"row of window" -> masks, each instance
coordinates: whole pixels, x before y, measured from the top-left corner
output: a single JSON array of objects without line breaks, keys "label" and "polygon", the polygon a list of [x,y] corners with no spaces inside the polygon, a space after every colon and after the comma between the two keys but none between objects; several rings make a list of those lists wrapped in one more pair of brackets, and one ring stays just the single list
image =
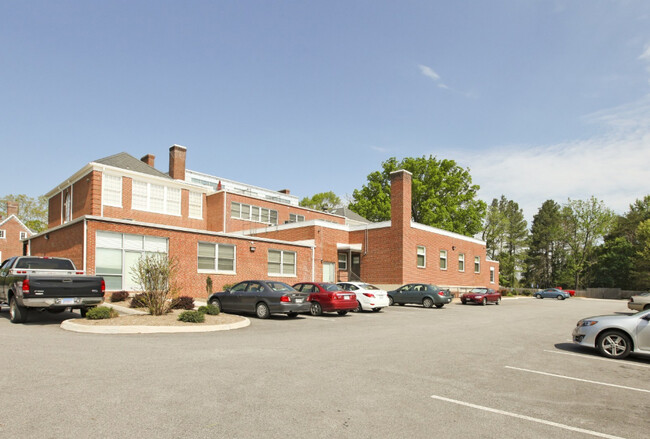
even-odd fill
[{"label": "row of window", "polygon": [[[417,268],[426,268],[426,246],[417,246],[416,256],[417,258]],[[447,250],[440,250],[439,257],[439,266],[441,270],[447,270],[448,266],[448,255]],[[458,271],[463,272],[465,271],[465,254],[461,253],[458,256]],[[480,256],[474,256],[474,273],[480,273],[481,263]]]},{"label": "row of window", "polygon": [[[179,216],[181,215],[181,189],[166,186],[143,181],[133,180],[132,185],[132,209],[150,212]],[[117,207],[122,207],[122,177],[108,174],[103,174],[102,191],[102,205]],[[202,219],[202,193],[189,191],[189,218]]]},{"label": "row of window", "polygon": [[[27,232],[21,231],[19,233],[19,239],[22,240],[26,239],[27,237]],[[7,235],[6,230],[0,230],[0,239],[6,239]]]},{"label": "row of window", "polygon": [[258,222],[274,225],[278,225],[278,211],[276,210],[251,205],[235,202],[231,202],[231,218],[236,219],[248,220]]}]

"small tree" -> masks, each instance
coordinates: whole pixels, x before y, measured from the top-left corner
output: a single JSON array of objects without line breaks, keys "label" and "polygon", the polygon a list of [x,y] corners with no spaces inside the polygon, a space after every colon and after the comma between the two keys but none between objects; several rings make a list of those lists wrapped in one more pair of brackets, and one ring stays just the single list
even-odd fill
[{"label": "small tree", "polygon": [[207,276],[206,281],[206,291],[208,298],[212,293],[213,283],[211,277],[209,276]]},{"label": "small tree", "polygon": [[172,299],[176,297],[178,293],[175,283],[175,277],[177,270],[177,261],[161,253],[144,254],[131,270],[131,274],[143,293],[142,300],[151,315],[158,316],[163,315],[171,310]]}]

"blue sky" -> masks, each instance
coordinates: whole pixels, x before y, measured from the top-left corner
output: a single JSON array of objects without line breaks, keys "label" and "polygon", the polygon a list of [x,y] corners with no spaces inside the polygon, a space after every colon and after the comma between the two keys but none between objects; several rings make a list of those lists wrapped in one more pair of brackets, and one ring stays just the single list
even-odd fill
[{"label": "blue sky", "polygon": [[585,199],[593,195],[621,214],[636,199],[650,193],[650,2],[646,0],[597,0],[387,1],[383,0],[271,1],[0,1],[0,39],[0,140],[2,147],[2,194],[43,195],[89,162],[124,150],[138,158],[148,153],[156,155],[156,168],[167,171],[169,145],[178,144],[188,147],[187,168],[274,189],[288,188],[299,197],[332,190],[345,200],[386,158],[431,155],[455,160],[470,171],[484,201],[503,195],[518,202],[530,220],[544,200]]}]

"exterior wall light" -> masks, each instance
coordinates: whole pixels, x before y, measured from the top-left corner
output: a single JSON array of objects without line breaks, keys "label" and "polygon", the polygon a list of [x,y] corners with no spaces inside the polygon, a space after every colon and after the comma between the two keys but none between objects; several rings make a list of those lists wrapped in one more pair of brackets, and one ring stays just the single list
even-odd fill
[{"label": "exterior wall light", "polygon": [[254,252],[256,251],[256,247],[254,246],[250,246],[250,252]]}]

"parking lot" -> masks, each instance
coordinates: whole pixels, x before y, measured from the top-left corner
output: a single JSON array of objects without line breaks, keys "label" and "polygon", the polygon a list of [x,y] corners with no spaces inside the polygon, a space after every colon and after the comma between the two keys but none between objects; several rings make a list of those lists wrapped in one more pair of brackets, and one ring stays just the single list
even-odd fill
[{"label": "parking lot", "polygon": [[0,437],[146,437],[167,438],[188,437],[267,438],[271,437],[428,438],[506,438],[647,437],[650,426],[650,357],[633,357],[621,361],[609,360],[571,343],[571,331],[581,317],[629,311],[625,302],[574,298],[568,300],[504,299],[501,305],[476,306],[453,303],[441,309],[407,306],[344,316],[254,319],[249,327],[240,330],[192,334],[106,335],[70,333],[59,329],[60,322],[72,314],[48,315],[24,325],[9,324],[7,307],[0,314],[1,375]]}]

